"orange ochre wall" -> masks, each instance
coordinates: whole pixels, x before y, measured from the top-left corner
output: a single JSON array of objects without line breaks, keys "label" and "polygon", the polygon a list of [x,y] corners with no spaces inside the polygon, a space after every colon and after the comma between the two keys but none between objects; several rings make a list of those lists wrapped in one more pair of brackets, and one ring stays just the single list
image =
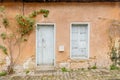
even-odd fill
[{"label": "orange ochre wall", "polygon": [[[71,63],[71,67],[75,67],[79,68],[80,67],[84,67],[88,66],[88,61],[92,66],[92,64],[97,63],[98,66],[100,66],[104,67],[109,66],[110,62],[108,52],[109,49],[108,44],[109,40],[108,35],[108,29],[110,24],[110,20],[113,19],[119,19],[120,15],[120,3],[118,2],[102,2],[84,3],[77,3],[73,2],[65,3],[66,2],[62,3],[56,2],[58,3],[24,3],[24,14],[27,15],[35,10],[42,9],[47,9],[51,12],[50,13],[47,18],[42,17],[42,15],[37,16],[36,21],[36,23],[55,23],[56,25],[56,43],[55,41],[56,48],[56,52],[55,50],[56,55],[55,56],[56,60],[56,64],[63,62],[69,62]],[[87,60],[71,60],[70,57],[70,24],[73,22],[89,22],[90,24],[90,46],[89,59]],[[30,35],[28,38],[28,41],[23,44],[22,45],[21,56],[20,54],[19,61],[20,63],[24,63],[24,61],[28,58],[33,55],[35,56],[36,54],[36,36],[35,29]],[[6,8],[6,14],[10,21],[11,28],[14,30],[14,26],[15,28],[16,26],[15,16],[18,14],[22,14],[23,12],[23,8],[22,3],[17,2],[13,2],[9,3],[5,2],[4,3],[0,3],[0,6],[5,6]],[[65,51],[61,53],[61,52],[58,51],[58,49],[60,45],[64,45],[65,47]],[[1,30],[0,29],[1,32],[0,33],[3,31]],[[2,40],[1,43],[2,45]]]}]

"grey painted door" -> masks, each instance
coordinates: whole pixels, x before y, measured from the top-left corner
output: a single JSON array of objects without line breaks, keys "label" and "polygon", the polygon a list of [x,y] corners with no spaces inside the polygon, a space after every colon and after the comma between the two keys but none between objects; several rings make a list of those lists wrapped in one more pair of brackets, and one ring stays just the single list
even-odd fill
[{"label": "grey painted door", "polygon": [[54,25],[37,25],[37,57],[36,55],[37,59],[37,65],[54,65]]},{"label": "grey painted door", "polygon": [[72,36],[71,41],[71,57],[74,58],[78,58],[83,59],[84,58],[88,58],[88,25],[86,24],[72,24],[72,28],[71,35],[72,33],[71,38]]}]

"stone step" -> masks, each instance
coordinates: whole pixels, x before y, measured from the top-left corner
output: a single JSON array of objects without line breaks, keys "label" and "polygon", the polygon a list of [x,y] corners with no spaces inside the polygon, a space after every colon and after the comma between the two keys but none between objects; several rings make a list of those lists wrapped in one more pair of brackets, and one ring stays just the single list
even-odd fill
[{"label": "stone step", "polygon": [[33,73],[37,74],[46,73],[53,73],[58,71],[55,70],[37,70]]},{"label": "stone step", "polygon": [[36,70],[54,70],[56,68],[53,66],[38,66],[37,65]]},{"label": "stone step", "polygon": [[48,72],[55,72],[56,71],[54,66],[37,66],[35,72],[36,74]]}]

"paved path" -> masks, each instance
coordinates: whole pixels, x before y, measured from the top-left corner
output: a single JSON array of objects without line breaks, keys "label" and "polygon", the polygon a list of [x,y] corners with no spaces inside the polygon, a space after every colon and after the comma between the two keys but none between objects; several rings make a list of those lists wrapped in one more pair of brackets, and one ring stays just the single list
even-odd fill
[{"label": "paved path", "polygon": [[20,76],[13,76],[11,80],[120,80],[120,71],[116,70],[117,71],[111,71],[104,69],[100,69],[102,70],[95,69],[97,70],[76,70],[68,72],[54,71],[49,72],[51,71],[48,72],[39,72],[39,73],[34,75]]}]

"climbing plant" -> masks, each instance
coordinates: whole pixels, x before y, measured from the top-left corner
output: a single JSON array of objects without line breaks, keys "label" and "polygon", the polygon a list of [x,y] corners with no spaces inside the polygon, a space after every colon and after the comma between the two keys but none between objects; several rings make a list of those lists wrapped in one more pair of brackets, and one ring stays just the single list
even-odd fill
[{"label": "climbing plant", "polygon": [[[112,63],[111,67],[110,65],[111,69],[119,69],[117,67],[119,65],[120,67],[120,21],[118,20],[111,20],[111,24],[109,28],[109,49],[110,51],[109,52],[110,58],[112,62]],[[116,68],[115,67],[116,66]],[[114,68],[113,68],[113,67],[114,67]]]},{"label": "climbing plant", "polygon": [[33,29],[35,21],[34,20],[34,19],[24,16],[20,15],[17,15],[16,18],[17,22],[19,25],[19,31],[21,35],[22,36],[23,36],[30,33]]},{"label": "climbing plant", "polygon": [[29,34],[30,34],[30,33],[34,28],[35,21],[34,18],[38,16],[36,15],[42,14],[44,14],[42,15],[46,18],[47,16],[48,18],[49,10],[43,9],[38,10],[34,11],[30,14],[29,14],[28,18],[27,16],[19,15],[16,16],[17,23],[19,24],[19,31],[22,37],[23,36]]},{"label": "climbing plant", "polygon": [[[18,28],[17,27],[16,32],[12,32],[14,31],[9,28],[11,26],[10,24],[10,20],[6,17],[5,12],[5,8],[4,6],[0,6],[0,14],[2,22],[0,22],[1,23],[2,23],[5,30],[5,32],[2,32],[0,35],[0,36],[2,39],[4,44],[2,45],[0,45],[0,50],[2,50],[4,54],[8,57],[10,62],[8,66],[7,67],[7,73],[10,74],[14,72],[14,66],[18,60],[19,57],[21,53],[21,43],[25,41],[26,41],[28,40],[23,37],[26,36],[30,34],[34,29],[35,22],[35,18],[41,13],[45,18],[48,16],[49,12],[49,10],[43,9],[38,10],[34,11],[29,15],[28,16],[20,15],[16,15],[15,19],[16,19],[17,24]],[[18,50],[17,51],[16,53],[14,49]],[[15,55],[16,55],[16,57],[12,57]]]},{"label": "climbing plant", "polygon": [[48,17],[49,12],[50,11],[45,9],[42,9],[34,11],[28,16],[31,18],[33,18],[40,14],[43,14],[44,17]]}]

